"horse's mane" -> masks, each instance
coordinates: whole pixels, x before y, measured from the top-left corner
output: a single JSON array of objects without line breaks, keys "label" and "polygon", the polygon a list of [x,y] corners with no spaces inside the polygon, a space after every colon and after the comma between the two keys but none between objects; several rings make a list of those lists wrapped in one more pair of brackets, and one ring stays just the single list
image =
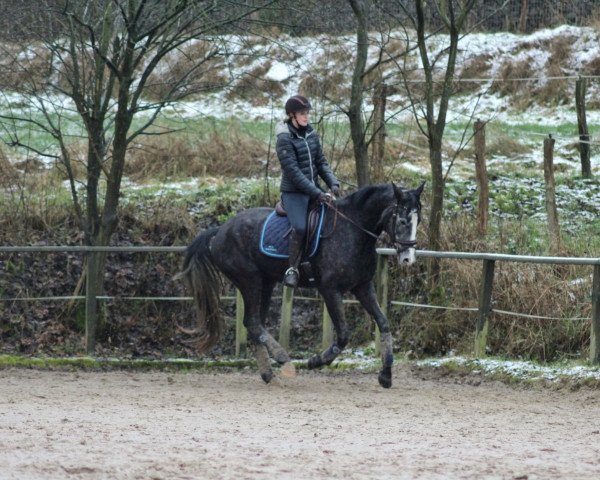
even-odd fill
[{"label": "horse's mane", "polygon": [[363,187],[356,191],[348,195],[342,199],[342,202],[346,203],[357,209],[364,205],[375,195],[381,195],[385,190],[390,189],[390,184],[378,184],[376,185],[370,185]]}]

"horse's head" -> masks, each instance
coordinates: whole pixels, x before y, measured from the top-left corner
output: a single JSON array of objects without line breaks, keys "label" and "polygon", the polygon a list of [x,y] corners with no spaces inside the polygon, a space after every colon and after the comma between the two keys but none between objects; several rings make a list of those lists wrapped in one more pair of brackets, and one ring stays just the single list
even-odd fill
[{"label": "horse's head", "polygon": [[416,256],[415,252],[416,246],[416,240],[417,226],[421,218],[421,207],[420,196],[424,189],[425,181],[417,189],[411,190],[406,190],[398,187],[392,183],[395,199],[395,204],[392,212],[386,224],[385,229],[391,241],[393,247],[397,250],[399,263],[403,265],[410,265],[415,262]]}]

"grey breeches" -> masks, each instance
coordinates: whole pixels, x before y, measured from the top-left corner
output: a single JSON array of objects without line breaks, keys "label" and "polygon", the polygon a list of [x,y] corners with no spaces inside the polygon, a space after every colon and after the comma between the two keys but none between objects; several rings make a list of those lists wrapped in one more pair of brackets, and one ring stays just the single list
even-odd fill
[{"label": "grey breeches", "polygon": [[308,208],[310,200],[310,196],[302,193],[298,193],[282,192],[281,195],[283,205],[292,227],[302,239],[306,233]]}]

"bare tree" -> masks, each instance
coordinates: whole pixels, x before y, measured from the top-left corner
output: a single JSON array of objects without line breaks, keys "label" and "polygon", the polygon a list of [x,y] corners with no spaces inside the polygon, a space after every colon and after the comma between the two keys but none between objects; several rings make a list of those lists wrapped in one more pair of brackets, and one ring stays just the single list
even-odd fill
[{"label": "bare tree", "polygon": [[[454,76],[460,35],[468,15],[477,0],[414,0],[414,12],[409,10],[404,1],[398,2],[416,33],[416,40],[424,79],[423,90],[418,97],[406,81],[406,88],[411,96],[414,115],[420,129],[428,140],[430,165],[432,174],[431,189],[431,207],[428,230],[429,236],[429,248],[439,250],[441,225],[443,215],[444,177],[442,163],[442,144],[448,110],[449,101],[453,93]],[[442,26],[440,31],[448,34],[448,45],[439,53],[434,53],[427,30],[426,4],[433,6]],[[446,60],[443,68],[438,65],[442,58]],[[433,281],[435,281],[436,271],[432,272]]]},{"label": "bare tree", "polygon": [[[251,2],[186,0],[99,0],[95,2],[65,0],[61,2],[47,1],[36,5],[38,12],[51,18],[54,29],[38,39],[39,48],[31,47],[13,57],[11,69],[22,74],[11,87],[22,96],[29,110],[1,115],[7,144],[55,158],[67,174],[74,207],[88,246],[107,246],[117,227],[121,183],[128,150],[140,135],[158,133],[151,129],[165,106],[205,87],[202,78],[213,62],[227,53],[227,46],[219,41],[216,34],[237,24],[274,1]],[[87,256],[87,288],[93,298],[102,293],[106,253],[96,252]],[[78,159],[72,150],[73,116],[81,121],[83,129],[79,134],[86,144],[84,160],[85,178],[82,182],[76,175]],[[169,57],[184,51],[192,47],[194,51],[182,68],[164,71],[168,81],[159,86],[153,83],[153,76]],[[88,353],[94,353],[98,314],[96,302],[87,302],[86,342]],[[44,131],[53,138],[53,148],[43,150],[21,133],[23,124]]]},{"label": "bare tree", "polygon": [[[392,80],[395,75],[385,72],[385,67],[390,64],[394,65],[405,55],[405,51],[398,52],[388,48],[392,38],[390,31],[386,31],[385,25],[380,20],[376,28],[371,29],[371,19],[376,12],[386,16],[386,12],[377,3],[370,0],[349,0],[356,19],[356,46],[354,54],[354,63],[348,108],[340,107],[349,118],[351,137],[354,153],[357,182],[359,187],[369,184],[372,180],[383,181],[385,176],[383,167],[385,147],[385,104],[388,91],[396,91],[396,88],[388,88],[387,81]],[[365,114],[364,97],[369,93],[373,103],[373,112],[369,116]],[[368,150],[371,145],[373,149],[372,159],[369,161]],[[369,48],[376,54],[369,59]]]},{"label": "bare tree", "polygon": [[368,40],[369,18],[372,0],[349,0],[357,21],[357,40],[355,64],[352,79],[350,105],[347,113],[350,123],[351,136],[353,143],[357,180],[359,188],[369,184],[368,146],[365,137],[365,129],[363,117],[363,107],[364,81],[367,62],[369,42]]}]

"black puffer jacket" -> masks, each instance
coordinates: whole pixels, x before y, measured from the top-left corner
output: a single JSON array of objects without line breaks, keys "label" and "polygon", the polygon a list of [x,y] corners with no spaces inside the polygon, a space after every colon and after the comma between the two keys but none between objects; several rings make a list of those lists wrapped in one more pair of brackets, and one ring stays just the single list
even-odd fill
[{"label": "black puffer jacket", "polygon": [[305,193],[315,198],[323,191],[318,182],[319,175],[330,188],[340,183],[332,172],[327,161],[324,156],[319,138],[316,132],[309,124],[306,129],[304,137],[291,123],[283,122],[277,126],[276,132],[277,136],[276,150],[282,169],[282,176],[280,188],[282,192],[290,192]]}]

